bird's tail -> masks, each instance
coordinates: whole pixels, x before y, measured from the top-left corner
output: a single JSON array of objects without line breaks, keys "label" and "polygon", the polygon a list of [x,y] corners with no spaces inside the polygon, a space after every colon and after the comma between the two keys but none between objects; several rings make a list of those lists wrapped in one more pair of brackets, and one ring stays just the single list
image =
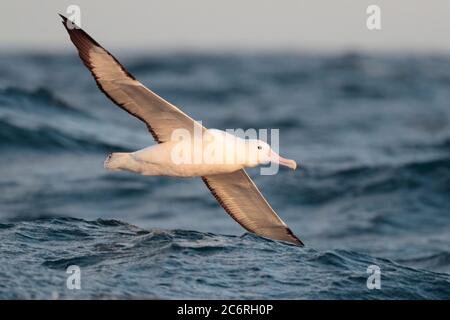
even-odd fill
[{"label": "bird's tail", "polygon": [[130,154],[128,153],[110,153],[104,162],[104,167],[109,170],[114,171],[118,171],[123,170],[127,168],[127,164],[130,160]]}]

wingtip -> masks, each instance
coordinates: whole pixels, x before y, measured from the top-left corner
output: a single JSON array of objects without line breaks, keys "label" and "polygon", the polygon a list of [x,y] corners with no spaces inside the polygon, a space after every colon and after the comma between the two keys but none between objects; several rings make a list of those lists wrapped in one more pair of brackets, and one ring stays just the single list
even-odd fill
[{"label": "wingtip", "polygon": [[293,241],[289,241],[293,244],[300,247],[304,247],[305,246],[303,242],[297,237],[294,234],[294,239]]},{"label": "wingtip", "polygon": [[68,19],[63,15],[59,13],[57,14],[60,16],[62,20],[61,22],[67,31],[69,31],[69,29],[67,25]]},{"label": "wingtip", "polygon": [[62,21],[61,21],[66,30],[70,33],[73,29],[80,29],[80,27],[74,22],[70,20],[62,14],[58,13],[59,16],[61,17]]},{"label": "wingtip", "polygon": [[304,243],[294,234],[290,228],[287,228],[287,231],[288,235],[292,237],[292,240],[289,242],[295,243],[293,244],[297,245],[301,247],[304,247]]}]

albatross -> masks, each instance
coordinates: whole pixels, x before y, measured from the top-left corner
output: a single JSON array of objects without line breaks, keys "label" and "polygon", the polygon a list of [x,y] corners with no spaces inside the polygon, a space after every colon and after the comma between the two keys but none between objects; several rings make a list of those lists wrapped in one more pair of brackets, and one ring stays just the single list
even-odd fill
[{"label": "albatross", "polygon": [[[296,162],[279,156],[266,142],[255,139],[243,139],[224,131],[215,129],[207,129],[179,109],[150,90],[135,78],[121,65],[119,61],[83,30],[60,14],[63,23],[85,66],[89,69],[101,91],[118,106],[135,117],[144,122],[157,144],[132,153],[111,153],[106,159],[104,164],[106,169],[116,171],[129,171],[150,176],[200,177],[224,210],[246,230],[259,236],[303,246],[302,242],[276,213],[263,196],[244,169],[273,162],[295,170],[297,166]],[[174,162],[174,149],[183,149],[185,154],[196,151],[193,140],[187,139],[183,142],[173,138],[176,130],[194,135],[196,131],[201,132],[206,142],[200,147],[202,152],[212,145],[217,150],[223,150],[227,159],[235,159],[240,155],[240,161],[221,161]]]}]

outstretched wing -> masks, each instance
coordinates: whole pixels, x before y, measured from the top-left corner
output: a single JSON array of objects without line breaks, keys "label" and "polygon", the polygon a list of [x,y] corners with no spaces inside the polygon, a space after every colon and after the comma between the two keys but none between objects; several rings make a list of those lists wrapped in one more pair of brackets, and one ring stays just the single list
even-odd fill
[{"label": "outstretched wing", "polygon": [[[156,142],[165,142],[170,140],[173,130],[180,128],[186,129],[193,134],[195,129],[206,130],[202,126],[176,107],[151,91],[134,78],[112,55],[80,28],[76,28],[73,22],[69,27],[67,18],[61,16],[65,27],[69,34],[70,38],[78,50],[80,58],[91,72],[101,90],[115,103],[123,109],[145,123]],[[243,169],[233,173],[201,177],[221,205],[239,224],[249,231],[258,235],[278,240],[283,240],[299,245],[303,245],[302,243],[272,209]]]},{"label": "outstretched wing", "polygon": [[271,239],[287,241],[301,246],[304,244],[293,233],[274,211],[259,191],[255,184],[243,169],[232,173],[212,175],[201,177],[217,200],[230,216],[234,219],[247,230],[260,236],[266,237]]},{"label": "outstretched wing", "polygon": [[152,135],[157,142],[165,142],[170,140],[173,130],[182,128],[193,132],[195,125],[203,130],[202,126],[180,110],[175,106],[165,100],[147,88],[138,81],[105,49],[85,32],[72,23],[69,24],[67,18],[61,15],[63,20],[63,24],[68,32],[71,40],[78,50],[79,55],[86,66],[91,72],[95,79],[99,88],[115,103],[126,111],[144,122]]}]

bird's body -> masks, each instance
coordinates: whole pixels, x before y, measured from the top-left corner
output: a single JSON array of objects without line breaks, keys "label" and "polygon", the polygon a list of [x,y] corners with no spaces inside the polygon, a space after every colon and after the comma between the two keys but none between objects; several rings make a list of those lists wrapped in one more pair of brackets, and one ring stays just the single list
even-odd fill
[{"label": "bird's body", "polygon": [[197,139],[187,139],[183,141],[169,141],[158,144],[130,153],[111,153],[105,161],[105,167],[110,170],[115,171],[129,171],[149,176],[199,177],[208,175],[230,173],[244,168],[245,167],[256,166],[256,162],[252,163],[245,158],[247,142],[243,139],[230,134],[224,131],[215,129],[204,130],[203,135]]},{"label": "bird's body", "polygon": [[304,245],[275,212],[243,169],[272,162],[296,169],[296,161],[282,158],[265,142],[257,139],[243,139],[224,131],[206,128],[176,107],[147,88],[137,80],[107,51],[84,31],[61,16],[65,27],[78,51],[80,58],[93,75],[99,88],[117,105],[146,124],[149,131],[158,144],[130,153],[111,153],[105,161],[105,167],[110,170],[119,171],[124,170],[150,176],[200,177],[225,211],[242,226],[247,230],[261,236],[277,240],[287,241],[296,245]]}]

